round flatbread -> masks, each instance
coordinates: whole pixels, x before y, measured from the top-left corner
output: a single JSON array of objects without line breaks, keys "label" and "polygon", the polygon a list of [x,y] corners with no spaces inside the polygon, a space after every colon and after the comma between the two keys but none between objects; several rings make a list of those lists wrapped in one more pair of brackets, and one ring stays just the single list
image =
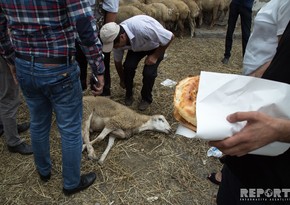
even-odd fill
[{"label": "round flatbread", "polygon": [[187,123],[191,124],[186,126],[191,129],[196,128],[193,130],[196,130],[197,123],[196,116],[196,99],[198,90],[199,80],[199,76],[189,76],[178,83],[175,90],[174,99],[174,117],[180,122],[186,125]]}]

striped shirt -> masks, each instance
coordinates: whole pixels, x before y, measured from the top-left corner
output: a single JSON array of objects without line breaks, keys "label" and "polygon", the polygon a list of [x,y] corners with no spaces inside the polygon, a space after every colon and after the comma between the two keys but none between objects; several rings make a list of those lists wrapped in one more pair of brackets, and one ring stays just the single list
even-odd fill
[{"label": "striped shirt", "polygon": [[[0,0],[0,54],[10,61],[14,58],[14,51],[24,55],[39,57],[59,57],[73,55],[75,54],[75,39],[80,38],[82,48],[94,73],[101,74],[105,71],[102,52],[102,45],[98,37],[98,32],[92,12],[91,7],[87,1],[75,0],[59,0],[55,1],[47,0]],[[10,35],[8,32],[10,29]]]}]

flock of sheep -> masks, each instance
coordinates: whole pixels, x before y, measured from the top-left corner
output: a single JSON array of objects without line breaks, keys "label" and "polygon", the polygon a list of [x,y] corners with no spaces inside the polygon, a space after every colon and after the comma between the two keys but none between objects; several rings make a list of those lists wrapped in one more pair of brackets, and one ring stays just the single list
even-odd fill
[{"label": "flock of sheep", "polygon": [[178,32],[178,36],[182,36],[185,28],[189,28],[191,38],[195,35],[195,27],[199,27],[203,24],[204,12],[211,13],[210,28],[214,26],[218,18],[223,18],[227,14],[229,6],[231,0],[120,0],[119,13],[118,11],[117,24],[133,16],[143,14],[149,15],[157,20],[166,28],[174,32]]}]

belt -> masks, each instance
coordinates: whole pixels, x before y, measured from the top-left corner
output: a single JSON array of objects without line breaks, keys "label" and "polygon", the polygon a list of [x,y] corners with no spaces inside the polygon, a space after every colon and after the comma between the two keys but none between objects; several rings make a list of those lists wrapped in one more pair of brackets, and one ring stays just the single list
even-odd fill
[{"label": "belt", "polygon": [[75,58],[74,56],[70,56],[56,57],[36,57],[32,56],[24,55],[21,54],[16,52],[14,56],[23,60],[36,63],[53,64],[68,64],[66,63],[72,64],[74,62]]}]

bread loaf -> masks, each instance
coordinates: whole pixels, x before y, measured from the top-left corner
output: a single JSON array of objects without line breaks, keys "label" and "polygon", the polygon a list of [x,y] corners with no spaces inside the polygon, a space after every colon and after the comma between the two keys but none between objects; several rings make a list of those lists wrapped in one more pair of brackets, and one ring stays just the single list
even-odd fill
[{"label": "bread loaf", "polygon": [[198,90],[199,80],[199,76],[190,76],[180,81],[176,86],[175,92],[174,95],[174,112],[173,114],[176,120],[180,122],[185,126],[192,130],[196,131],[197,122],[196,115],[196,101]]}]

